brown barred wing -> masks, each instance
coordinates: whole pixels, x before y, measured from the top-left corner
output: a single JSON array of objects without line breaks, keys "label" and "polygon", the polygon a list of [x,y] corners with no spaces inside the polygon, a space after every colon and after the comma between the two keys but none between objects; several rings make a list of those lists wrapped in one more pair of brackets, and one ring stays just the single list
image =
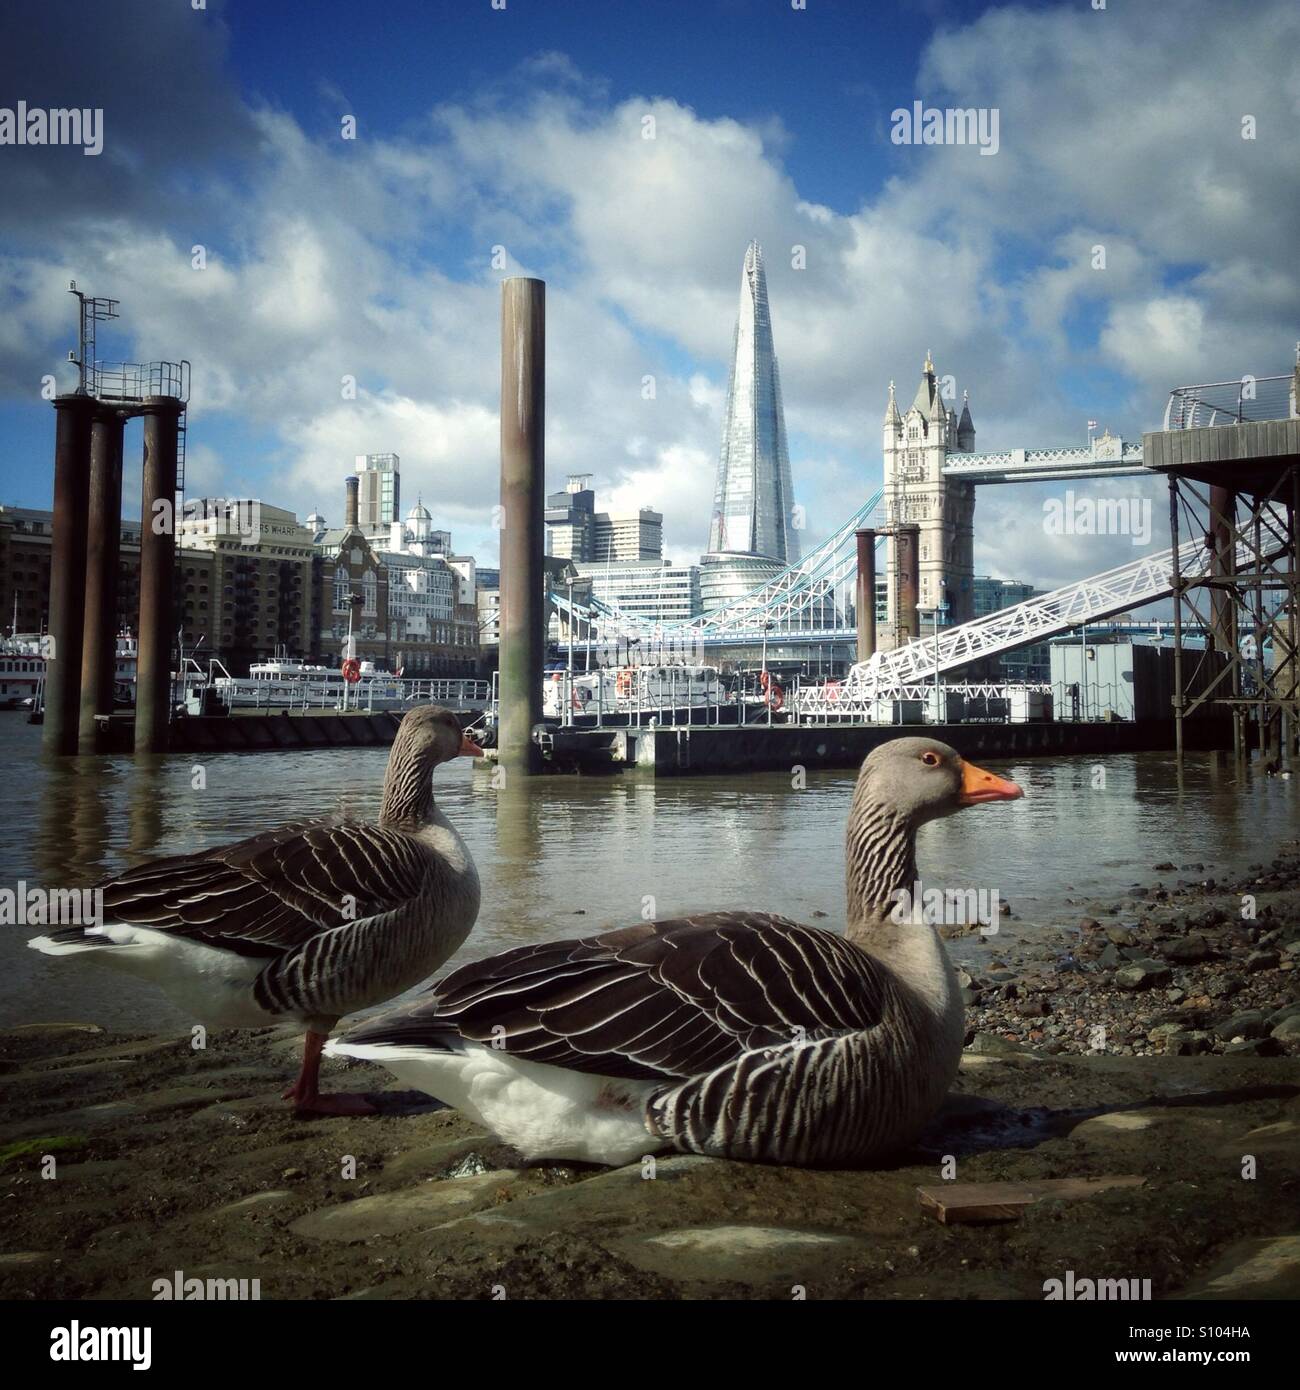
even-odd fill
[{"label": "brown barred wing", "polygon": [[449,1034],[493,1046],[510,1054],[586,1073],[644,1079],[698,1076],[742,1057],[747,1051],[875,1025],[890,985],[876,963],[838,936],[763,913],[721,912],[644,924],[583,939],[525,947],[464,966],[436,984],[422,1002],[386,1013],[348,1033],[347,1042],[442,1046]]},{"label": "brown barred wing", "polygon": [[419,893],[428,858],[416,840],[401,832],[362,823],[303,822],[199,854],[152,860],[102,883],[105,919],[164,930],[244,955],[274,957],[303,944],[321,932],[392,909]]}]

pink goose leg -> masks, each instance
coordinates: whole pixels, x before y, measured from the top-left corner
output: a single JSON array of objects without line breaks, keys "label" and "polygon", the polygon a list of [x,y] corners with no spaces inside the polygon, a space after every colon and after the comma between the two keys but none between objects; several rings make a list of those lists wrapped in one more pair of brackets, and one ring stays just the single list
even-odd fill
[{"label": "pink goose leg", "polygon": [[321,1053],[328,1035],[308,1030],[305,1035],[301,1070],[295,1084],[283,1093],[282,1099],[292,1099],[297,1114],[354,1115],[366,1115],[378,1113],[377,1108],[361,1095],[342,1093],[321,1094],[319,1090],[319,1073]]}]

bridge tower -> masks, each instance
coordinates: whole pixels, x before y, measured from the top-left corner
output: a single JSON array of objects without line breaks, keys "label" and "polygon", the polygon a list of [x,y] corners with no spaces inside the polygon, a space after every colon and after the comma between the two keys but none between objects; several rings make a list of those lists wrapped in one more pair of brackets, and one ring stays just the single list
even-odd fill
[{"label": "bridge tower", "polygon": [[[912,406],[900,415],[892,381],[883,429],[884,489],[887,527],[918,526],[919,580],[918,606],[923,609],[946,603],[945,625],[960,624],[974,617],[973,572],[974,482],[943,475],[945,456],[951,452],[974,452],[975,430],[966,397],[960,417],[945,404],[945,395],[954,394],[951,379],[938,378],[929,352]],[[905,618],[900,632],[898,547],[892,535],[886,537],[887,619],[880,636],[880,649],[887,650],[910,641]],[[920,636],[924,636],[930,624],[922,620]]]}]

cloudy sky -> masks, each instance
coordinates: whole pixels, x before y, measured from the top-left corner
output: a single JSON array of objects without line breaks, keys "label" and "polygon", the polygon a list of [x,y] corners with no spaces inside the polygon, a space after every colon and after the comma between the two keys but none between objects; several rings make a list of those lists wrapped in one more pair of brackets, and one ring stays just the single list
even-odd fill
[{"label": "cloudy sky", "polygon": [[[122,319],[101,331],[101,358],[191,360],[189,494],[250,495],[339,521],[343,478],[360,452],[399,452],[406,505],[421,495],[460,548],[495,559],[499,278],[532,274],[548,280],[548,482],[590,471],[603,502],[661,508],[670,556],[690,560],[706,541],[742,255],[751,236],[764,244],[797,496],[808,510],[808,544],[830,531],[880,484],[880,423],[891,377],[910,400],[926,351],[971,399],[980,450],[1084,442],[1089,417],[1130,439],[1157,425],[1172,385],[1289,371],[1300,326],[1300,8],[1291,0],[1117,0],[1019,5],[762,0],[507,0],[395,0],[382,6],[229,4],[219,0],[11,0],[0,19],[0,105],[102,107],[104,152],[0,146],[0,501],[49,506],[53,428],[41,378],[65,373],[76,322],[66,283],[121,300]],[[978,570],[1052,586],[1133,557],[1129,539],[1046,536],[1041,486],[983,489],[975,521]],[[914,102],[997,110],[999,149],[891,144],[891,111]],[[1157,545],[1165,509],[1153,484],[1122,483],[1154,499]]]}]

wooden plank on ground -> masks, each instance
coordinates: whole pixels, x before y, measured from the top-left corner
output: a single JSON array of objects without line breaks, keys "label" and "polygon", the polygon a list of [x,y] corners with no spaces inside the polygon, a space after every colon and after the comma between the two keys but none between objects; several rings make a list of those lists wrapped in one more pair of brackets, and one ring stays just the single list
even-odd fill
[{"label": "wooden plank on ground", "polygon": [[985,1223],[1016,1220],[1029,1205],[1041,1200],[1084,1198],[1109,1189],[1142,1186],[1146,1179],[1139,1175],[1112,1175],[1096,1178],[1049,1179],[1033,1182],[943,1183],[916,1188],[920,1208],[942,1224]]}]

